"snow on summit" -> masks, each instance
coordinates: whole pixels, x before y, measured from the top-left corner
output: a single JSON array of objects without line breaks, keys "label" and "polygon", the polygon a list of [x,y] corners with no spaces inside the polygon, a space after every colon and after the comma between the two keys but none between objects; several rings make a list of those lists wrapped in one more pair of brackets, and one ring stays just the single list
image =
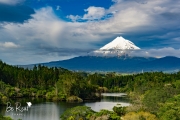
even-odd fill
[{"label": "snow on summit", "polygon": [[119,56],[128,55],[131,51],[140,50],[140,48],[138,47],[132,42],[123,38],[122,36],[116,38],[115,39],[99,49],[92,52],[91,55],[100,56]]},{"label": "snow on summit", "polygon": [[117,49],[125,50],[136,49],[141,49],[135,45],[135,44],[130,41],[125,39],[121,36],[114,39],[114,40],[104,46],[100,48],[100,50],[104,50]]}]

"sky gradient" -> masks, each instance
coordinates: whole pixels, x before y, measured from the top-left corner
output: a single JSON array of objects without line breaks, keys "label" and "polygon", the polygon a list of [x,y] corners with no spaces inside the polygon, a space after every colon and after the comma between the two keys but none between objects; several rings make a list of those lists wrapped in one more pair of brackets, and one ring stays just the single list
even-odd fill
[{"label": "sky gradient", "polygon": [[9,64],[17,65],[37,63],[67,59],[78,55],[82,55],[93,50],[98,49],[114,39],[118,36],[122,36],[126,39],[130,40],[143,50],[149,52],[151,56],[160,57],[173,55],[174,56],[180,57],[180,0],[102,0],[77,0],[0,0],[0,59]]}]

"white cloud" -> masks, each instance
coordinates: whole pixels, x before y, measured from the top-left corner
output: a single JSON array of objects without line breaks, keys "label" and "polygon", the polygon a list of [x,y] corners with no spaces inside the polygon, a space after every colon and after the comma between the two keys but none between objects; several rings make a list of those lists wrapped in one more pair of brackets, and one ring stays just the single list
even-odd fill
[{"label": "white cloud", "polygon": [[101,7],[89,6],[91,7],[89,7],[83,11],[88,12],[82,16],[76,15],[68,15],[67,18],[71,19],[73,22],[83,20],[98,20],[105,16],[106,13],[104,12],[106,12],[105,8]]},{"label": "white cloud", "polygon": [[0,3],[13,5],[24,1],[25,0],[0,0]]},{"label": "white cloud", "polygon": [[[150,15],[147,13],[149,9],[150,9],[148,5],[137,4],[136,2],[125,2],[122,4],[118,2],[117,3],[113,5],[108,9],[107,9],[100,7],[96,7],[92,6],[88,8],[84,11],[88,12],[82,16],[74,15],[69,15],[68,18],[69,18],[73,21],[84,20],[96,20],[90,23],[88,22],[83,26],[86,26],[86,31],[88,31],[91,33],[101,34],[102,32],[103,34],[110,33],[108,34],[117,33],[122,33],[132,31],[132,28],[144,26],[150,26],[154,22]],[[106,17],[109,14],[113,14],[108,18],[107,20]],[[97,21],[95,21],[102,18],[104,18],[106,19]]]},{"label": "white cloud", "polygon": [[[4,32],[6,32],[7,36],[8,36],[12,37],[8,39],[13,39],[14,41],[19,42],[23,45],[21,46],[34,45],[47,45],[58,46],[57,41],[58,43],[59,38],[62,34],[62,32],[64,29],[64,25],[65,23],[61,21],[53,14],[52,9],[53,8],[47,7],[48,8],[43,8],[41,9],[36,11],[36,14],[32,15],[33,19],[31,19],[27,22],[23,24],[5,24],[4,27]],[[16,38],[18,39],[15,39]]]},{"label": "white cloud", "polygon": [[128,56],[144,57],[152,57],[159,58],[167,56],[172,56],[179,57],[180,59],[180,49],[175,49],[171,47],[163,47],[165,48],[155,49],[148,49],[132,50],[120,50],[122,49],[116,50],[118,49],[114,50],[112,50],[108,51],[110,50],[99,51],[97,50],[89,53],[89,55],[96,56],[120,56],[126,54],[130,55]]},{"label": "white cloud", "polygon": [[15,44],[16,43],[10,42],[3,42],[5,43],[0,43],[1,48],[2,47],[7,48],[9,49],[10,48],[18,48],[20,46]]},{"label": "white cloud", "polygon": [[136,51],[132,51],[130,55],[133,56],[138,56],[145,57],[143,56],[148,57],[155,57],[159,58],[167,56],[175,56],[180,58],[180,49],[175,49],[171,47],[164,47],[166,48],[154,49],[149,49],[145,50],[147,49]]},{"label": "white cloud", "polygon": [[78,15],[73,16],[75,15],[69,15],[66,17],[70,19],[74,22],[75,22],[81,19],[82,18]]},{"label": "white cloud", "polygon": [[99,7],[91,6],[83,11],[87,12],[88,13],[84,15],[82,19],[90,19],[88,20],[101,19],[105,14],[105,9],[103,7]]}]

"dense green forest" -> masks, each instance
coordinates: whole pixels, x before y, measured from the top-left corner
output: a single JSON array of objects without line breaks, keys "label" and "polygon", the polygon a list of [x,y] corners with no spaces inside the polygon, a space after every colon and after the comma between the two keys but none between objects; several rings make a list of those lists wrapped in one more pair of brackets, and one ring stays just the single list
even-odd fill
[{"label": "dense green forest", "polygon": [[87,75],[86,73],[79,73],[71,71],[61,68],[50,68],[43,66],[40,65],[36,66],[35,65],[33,69],[28,69],[20,68],[16,66],[11,66],[6,64],[1,61],[0,62],[0,96],[1,100],[0,104],[6,103],[7,99],[14,97],[44,97],[48,99],[59,100],[65,100],[69,101],[74,100],[78,100],[82,101],[82,99],[96,99],[100,97],[94,93],[98,90],[98,86],[90,84],[86,79]]},{"label": "dense green forest", "polygon": [[[95,119],[100,116],[107,115],[112,117],[108,119],[117,120],[122,118],[125,120],[153,120],[157,119],[164,120],[180,120],[180,72],[170,74],[161,72],[149,72],[137,74],[129,75],[123,75],[119,73],[118,74],[113,72],[104,74],[98,73],[93,73],[77,72],[71,71],[61,68],[50,68],[40,65],[36,66],[32,69],[26,69],[15,66],[8,65],[0,60],[0,102],[1,106],[14,97],[43,97],[47,99],[55,100],[76,101],[81,101],[87,99],[99,99],[99,95],[103,92],[126,92],[132,101],[132,105],[126,108],[119,107],[115,109],[113,113],[110,111],[102,111],[98,113],[94,112],[88,108],[82,108],[87,110],[87,114],[84,115],[84,119]],[[73,119],[77,117],[76,115],[72,114],[73,109],[65,112],[64,119]],[[118,110],[119,111],[124,114],[119,114]],[[87,117],[91,115],[95,117]],[[74,108],[77,109],[82,109],[80,108]]]}]

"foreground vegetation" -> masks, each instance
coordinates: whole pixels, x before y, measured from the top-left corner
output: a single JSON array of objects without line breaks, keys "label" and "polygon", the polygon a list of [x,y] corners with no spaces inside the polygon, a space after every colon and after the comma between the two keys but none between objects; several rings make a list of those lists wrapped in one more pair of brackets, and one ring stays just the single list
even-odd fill
[{"label": "foreground vegetation", "polygon": [[0,120],[13,120],[13,119],[9,117],[5,117],[1,115],[0,116]]},{"label": "foreground vegetation", "polygon": [[126,107],[123,107],[118,105],[113,107],[113,111],[106,110],[104,109],[98,112],[93,111],[90,107],[84,106],[78,106],[70,109],[64,112],[65,113],[61,115],[61,119],[64,120],[157,120],[157,117],[154,115],[148,112],[142,112],[144,111],[136,112],[131,112],[125,113],[127,112]]},{"label": "foreground vegetation", "polygon": [[[123,75],[114,73],[98,74],[99,73],[90,74],[83,72],[77,72],[71,71],[61,68],[49,68],[40,65],[36,66],[32,69],[26,69],[8,65],[0,61],[0,104],[2,105],[14,97],[43,97],[47,99],[54,100],[63,100],[71,102],[78,101],[80,102],[86,99],[98,99],[101,92],[127,92],[132,102],[132,105],[126,108],[123,114],[120,114],[116,111],[107,111],[105,110],[98,113],[93,111],[89,108],[75,108],[75,112],[79,109],[87,111],[82,115],[82,120],[83,119],[100,119],[100,117],[105,117],[114,120],[123,118],[125,120],[153,120],[157,119],[162,120],[180,120],[180,72],[169,74],[161,72],[154,72],[144,73],[132,75]],[[69,116],[68,119],[76,119],[72,111],[68,111],[65,116]],[[81,116],[78,112],[79,117]],[[109,115],[104,115],[106,113]]]}]

